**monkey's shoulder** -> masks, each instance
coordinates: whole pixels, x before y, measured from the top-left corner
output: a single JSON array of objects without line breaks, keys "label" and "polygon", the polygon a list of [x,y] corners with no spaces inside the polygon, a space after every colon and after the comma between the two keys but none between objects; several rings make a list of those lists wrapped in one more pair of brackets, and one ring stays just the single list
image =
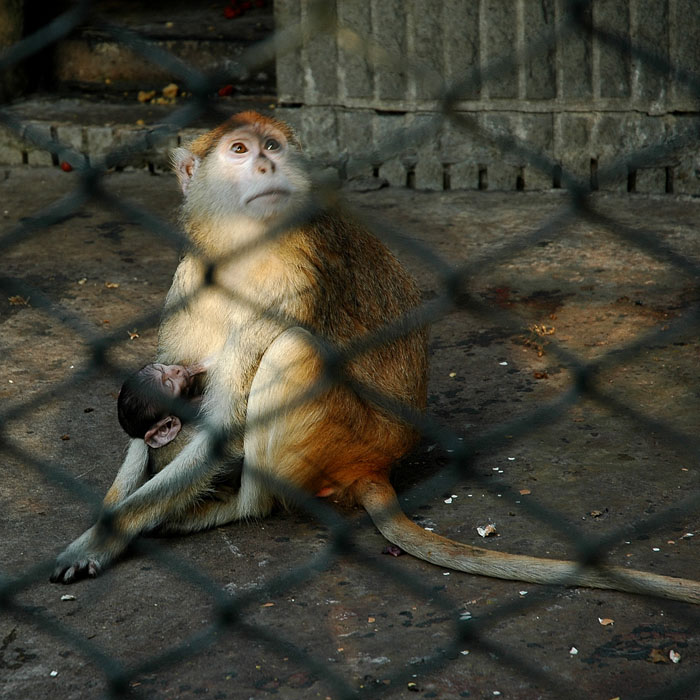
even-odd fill
[{"label": "monkey's shoulder", "polygon": [[390,307],[406,308],[416,306],[420,299],[416,283],[389,248],[370,231],[344,213],[327,212],[303,232],[299,245],[304,254],[313,264],[322,280],[323,285],[334,291],[333,297],[339,296],[358,300],[366,308],[374,303],[388,303]]}]

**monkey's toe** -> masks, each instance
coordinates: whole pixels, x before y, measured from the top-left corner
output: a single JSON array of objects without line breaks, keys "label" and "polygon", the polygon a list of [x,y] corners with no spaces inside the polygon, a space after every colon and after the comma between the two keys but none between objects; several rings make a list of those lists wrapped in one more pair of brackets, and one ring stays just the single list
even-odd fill
[{"label": "monkey's toe", "polygon": [[50,577],[50,582],[55,583],[71,584],[87,577],[94,578],[101,573],[101,567],[98,562],[91,560],[84,560],[68,566],[64,565],[58,565]]}]

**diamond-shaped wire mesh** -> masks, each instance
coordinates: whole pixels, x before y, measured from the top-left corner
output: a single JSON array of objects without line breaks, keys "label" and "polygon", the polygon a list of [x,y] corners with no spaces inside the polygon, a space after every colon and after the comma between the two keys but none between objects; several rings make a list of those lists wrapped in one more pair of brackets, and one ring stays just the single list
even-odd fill
[{"label": "diamond-shaped wire mesh", "polygon": [[[439,282],[440,290],[413,314],[366,337],[351,350],[328,349],[340,362],[415,328],[456,314],[496,325],[507,338],[523,334],[523,317],[513,308],[511,290],[493,287],[491,296],[479,293],[481,281],[507,266],[526,268],[543,244],[586,256],[586,246],[608,245],[635,260],[651,261],[685,280],[691,302],[661,326],[594,355],[576,352],[544,326],[532,326],[526,344],[556,359],[568,375],[560,392],[551,392],[549,400],[524,412],[503,412],[503,420],[474,436],[456,434],[430,406],[426,416],[403,415],[415,423],[425,442],[442,451],[439,468],[404,496],[419,505],[450,491],[467,476],[484,489],[518,504],[537,526],[562,536],[584,564],[603,560],[611,545],[695,514],[700,498],[697,485],[672,506],[595,538],[573,525],[555,505],[535,498],[523,500],[515,487],[486,478],[473,467],[480,454],[499,449],[505,443],[543,431],[569,409],[586,405],[613,412],[683,455],[694,468],[700,445],[697,434],[676,426],[608,386],[610,375],[651,348],[696,339],[700,320],[697,296],[699,273],[698,257],[675,245],[651,226],[645,230],[591,200],[591,193],[609,181],[662,161],[699,141],[697,124],[597,168],[584,180],[535,144],[515,134],[483,127],[479,119],[459,108],[460,99],[487,84],[495,95],[500,81],[510,81],[514,67],[524,61],[533,66],[558,42],[583,34],[594,37],[606,53],[604,60],[632,60],[648,67],[700,99],[700,76],[606,28],[591,23],[590,2],[566,2],[562,21],[541,37],[451,83],[437,82],[433,66],[402,54],[400,45],[377,46],[372,39],[336,24],[335,3],[305,3],[303,22],[277,27],[273,37],[252,47],[240,58],[240,75],[247,75],[278,57],[298,53],[311,32],[338,42],[349,61],[389,81],[398,70],[434,84],[438,108],[431,118],[388,134],[363,157],[353,154],[349,169],[371,170],[411,148],[429,144],[437,130],[448,128],[455,134],[521,162],[552,179],[567,195],[542,223],[494,248],[483,247],[470,263],[455,265],[427,242],[403,236],[399,223],[364,215],[371,230],[389,245],[421,260]],[[398,689],[417,690],[413,665],[387,675],[382,683],[362,684],[306,650],[307,645],[246,617],[248,611],[285,592],[303,587],[343,557],[368,568],[378,580],[386,578],[419,599],[430,599],[445,619],[452,619],[451,637],[421,659],[420,675],[438,674],[457,661],[465,647],[497,658],[503,668],[557,698],[573,693],[569,680],[536,666],[516,643],[496,642],[491,634],[499,623],[530,611],[545,610],[553,593],[547,586],[514,602],[493,606],[488,615],[473,618],[446,595],[440,597],[415,574],[368,557],[353,539],[357,524],[318,501],[287,490],[286,496],[330,531],[326,546],[266,584],[232,595],[194,565],[151,540],[138,539],[133,545],[139,557],[151,558],[190,587],[205,593],[216,614],[198,631],[131,666],[111,655],[105,646],[85,638],[69,624],[18,600],[47,577],[53,562],[42,561],[0,581],[0,603],[4,612],[60,639],[91,661],[105,679],[110,696],[138,693],[141,677],[167,675],[170,668],[208,651],[223,640],[261,642],[296,667],[321,679],[329,697],[383,696]],[[186,245],[181,231],[159,214],[116,194],[105,183],[105,173],[135,154],[168,139],[212,108],[212,95],[231,75],[205,75],[142,37],[92,16],[104,32],[176,75],[191,99],[164,123],[145,131],[101,159],[90,159],[19,118],[8,108],[0,108],[0,123],[14,135],[72,165],[78,174],[75,190],[2,234],[0,246],[7,253],[96,205],[136,224],[173,251]],[[155,328],[161,309],[150,309],[107,332],[97,332],[74,305],[58,303],[25,276],[2,272],[0,286],[6,295],[24,298],[79,339],[80,350],[91,359],[65,381],[1,409],[3,426],[28,421],[57,395],[66,397],[102,372],[118,379],[126,370],[111,353],[130,328]],[[13,434],[1,435],[6,458],[61,489],[59,498],[81,509],[98,509],[102,498],[51,456],[36,453]],[[68,34],[89,16],[91,4],[83,1],[0,56],[0,69],[7,70]],[[700,682],[700,671],[691,668],[676,676],[671,687],[649,687],[649,697],[691,697]],[[392,412],[403,410],[370,386],[354,385],[355,391]],[[572,242],[581,223],[592,227],[601,238]],[[697,626],[697,613],[687,610],[689,624]],[[259,308],[259,314],[276,314],[276,309]],[[5,638],[5,647],[12,643],[12,631]]]}]

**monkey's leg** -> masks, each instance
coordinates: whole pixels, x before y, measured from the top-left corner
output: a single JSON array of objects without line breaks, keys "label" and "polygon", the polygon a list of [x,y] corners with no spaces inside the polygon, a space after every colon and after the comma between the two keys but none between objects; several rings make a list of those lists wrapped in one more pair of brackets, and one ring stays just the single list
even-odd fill
[{"label": "monkey's leg", "polygon": [[292,502],[300,491],[310,495],[326,496],[343,493],[359,476],[386,472],[397,455],[397,438],[354,392],[329,380],[324,374],[323,360],[314,336],[300,328],[290,328],[279,336],[265,352],[252,383],[248,402],[244,449],[245,453],[237,518],[259,515],[267,511],[273,501]]},{"label": "monkey's leg", "polygon": [[148,463],[149,457],[148,448],[142,439],[131,439],[124,461],[104,499],[104,507],[110,507],[123,500],[145,483],[148,478]]},{"label": "monkey's leg", "polygon": [[[68,583],[85,576],[95,576],[126,548],[131,540],[143,531],[151,529],[173,515],[186,509],[201,495],[205,495],[220,464],[212,457],[218,448],[213,431],[202,429],[169,465],[139,487],[129,495],[105,510],[96,524],[73,542],[57,559],[51,581]],[[125,476],[124,483],[132,483]]]}]

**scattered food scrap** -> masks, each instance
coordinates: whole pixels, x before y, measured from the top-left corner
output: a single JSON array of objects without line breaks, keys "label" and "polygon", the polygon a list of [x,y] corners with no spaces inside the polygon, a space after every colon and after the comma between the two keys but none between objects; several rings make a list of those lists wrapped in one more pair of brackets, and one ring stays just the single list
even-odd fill
[{"label": "scattered food scrap", "polygon": [[529,489],[523,489],[519,490],[519,492],[520,495],[529,495],[531,494],[531,490]]},{"label": "scattered food scrap", "polygon": [[477,526],[476,530],[480,536],[484,538],[489,536],[493,536],[498,534],[495,524],[491,523],[483,526]]},{"label": "scattered food scrap", "polygon": [[173,100],[177,96],[179,89],[178,85],[174,83],[169,83],[162,91],[163,97]]},{"label": "scattered food scrap", "polygon": [[150,101],[154,98],[156,94],[156,90],[144,91],[143,90],[138,92],[137,96],[137,100],[142,103],[145,103]]},{"label": "scattered food scrap", "polygon": [[654,663],[668,663],[668,658],[662,649],[652,649],[647,657],[647,661]]},{"label": "scattered food scrap", "polygon": [[603,626],[610,626],[614,625],[614,620],[610,618],[598,618],[599,623]]}]

